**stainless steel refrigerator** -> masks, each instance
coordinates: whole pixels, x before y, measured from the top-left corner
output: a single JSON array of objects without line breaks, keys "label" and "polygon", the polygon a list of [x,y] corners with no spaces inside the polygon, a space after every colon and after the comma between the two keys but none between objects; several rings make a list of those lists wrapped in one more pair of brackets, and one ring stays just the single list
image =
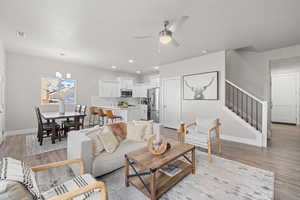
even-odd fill
[{"label": "stainless steel refrigerator", "polygon": [[156,88],[152,88],[147,90],[148,104],[148,120],[153,120],[155,122],[159,123],[160,109],[160,90],[157,86]]}]

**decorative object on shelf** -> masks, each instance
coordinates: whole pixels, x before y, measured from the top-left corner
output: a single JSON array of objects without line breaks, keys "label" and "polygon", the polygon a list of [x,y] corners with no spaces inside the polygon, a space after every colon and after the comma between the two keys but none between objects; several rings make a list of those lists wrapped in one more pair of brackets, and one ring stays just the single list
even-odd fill
[{"label": "decorative object on shelf", "polygon": [[214,72],[197,73],[199,74],[184,75],[183,78],[183,96],[184,100],[218,100],[219,98],[219,94],[218,88],[219,84],[218,79],[218,71],[212,71]]},{"label": "decorative object on shelf", "polygon": [[167,141],[165,137],[161,136],[160,137],[158,133],[156,136],[153,136],[149,138],[148,143],[148,149],[152,154],[156,155],[160,155],[166,152],[171,147],[169,143]]}]

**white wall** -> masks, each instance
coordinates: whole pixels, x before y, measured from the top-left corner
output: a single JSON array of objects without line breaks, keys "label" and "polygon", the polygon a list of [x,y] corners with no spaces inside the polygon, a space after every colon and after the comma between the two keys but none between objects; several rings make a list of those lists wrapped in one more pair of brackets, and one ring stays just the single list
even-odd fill
[{"label": "white wall", "polygon": [[222,125],[222,135],[227,138],[241,138],[245,141],[251,140],[251,142],[255,143],[256,136],[250,131],[235,120],[228,112],[224,110],[225,98],[225,50],[220,52],[214,53],[203,56],[193,58],[161,66],[160,71],[161,78],[173,77],[186,75],[191,74],[207,72],[214,71],[219,71],[219,95],[220,99],[218,101],[206,100],[181,100],[182,108],[182,120],[185,122],[189,122],[194,121],[196,117],[211,118],[220,118]]},{"label": "white wall", "polygon": [[6,64],[5,57],[4,47],[1,41],[0,42],[0,113],[0,145],[3,140],[3,132],[5,129],[5,92],[4,93],[5,87],[5,67],[6,69],[5,64]]},{"label": "white wall", "polygon": [[270,97],[270,83],[269,85],[270,77],[270,69],[269,69],[271,61],[274,60],[289,58],[300,56],[300,45],[297,45],[289,47],[271,50],[271,51],[260,52],[238,51],[231,50],[226,52],[226,78],[240,87],[245,90],[251,93],[258,98],[269,101]]},{"label": "white wall", "polygon": [[[86,66],[61,62],[54,60],[12,53],[7,53],[7,85],[6,90],[7,100],[6,131],[14,130],[31,129],[37,127],[36,117],[34,111],[34,106],[40,106],[43,111],[55,111],[59,108],[55,105],[40,105],[40,99],[41,77],[53,77],[57,71],[63,73],[72,73],[72,79],[77,80],[77,104],[83,104],[90,105],[91,100],[91,96],[98,96],[98,80],[110,80],[115,79],[119,76],[136,78],[136,76],[130,74],[114,72],[107,70]],[[73,109],[71,105],[67,109]]]}]

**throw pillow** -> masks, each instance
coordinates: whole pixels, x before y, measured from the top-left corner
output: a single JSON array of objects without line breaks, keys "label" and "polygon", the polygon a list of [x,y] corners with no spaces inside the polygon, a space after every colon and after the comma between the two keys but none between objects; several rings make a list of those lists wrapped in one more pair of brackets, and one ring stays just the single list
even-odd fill
[{"label": "throw pillow", "polygon": [[107,125],[110,127],[111,127],[115,135],[121,137],[122,139],[126,139],[127,133],[127,124],[122,122],[118,122],[120,123],[114,123]]},{"label": "throw pillow", "polygon": [[127,140],[136,141],[143,141],[144,139],[145,134],[145,130],[147,126],[147,124],[142,124],[128,123],[127,126]]},{"label": "throw pillow", "polygon": [[136,125],[145,125],[146,127],[145,126],[145,131],[143,139],[144,141],[148,141],[148,140],[152,135],[153,137],[153,120],[148,120],[150,121],[134,121],[132,122]]},{"label": "throw pillow", "polygon": [[104,127],[101,134],[100,133],[100,138],[104,147],[105,151],[109,153],[113,153],[117,148],[119,144],[119,142],[113,132],[111,127],[107,126],[104,126]]},{"label": "throw pillow", "polygon": [[92,128],[88,130],[87,135],[90,139],[91,137],[92,143],[92,153],[94,157],[98,156],[104,149],[104,147],[99,136],[101,133],[103,128],[102,128],[98,126],[93,128]]}]

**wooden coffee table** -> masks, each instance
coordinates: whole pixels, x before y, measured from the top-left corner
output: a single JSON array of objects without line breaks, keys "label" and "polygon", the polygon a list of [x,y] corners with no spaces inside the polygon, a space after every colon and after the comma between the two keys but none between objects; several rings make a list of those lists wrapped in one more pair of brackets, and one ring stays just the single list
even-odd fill
[{"label": "wooden coffee table", "polygon": [[[125,155],[125,183],[127,187],[131,184],[135,187],[142,192],[152,200],[156,200],[160,197],[172,187],[186,176],[191,173],[195,174],[195,168],[196,164],[195,157],[195,146],[190,144],[180,143],[174,140],[168,139],[168,141],[171,145],[171,147],[168,151],[161,155],[154,155],[149,152],[147,147],[145,147],[129,153]],[[181,164],[177,165],[183,170],[180,173],[172,177],[168,176],[163,173],[159,171],[159,169],[173,161],[180,159],[178,158],[183,158],[178,161]]]}]

